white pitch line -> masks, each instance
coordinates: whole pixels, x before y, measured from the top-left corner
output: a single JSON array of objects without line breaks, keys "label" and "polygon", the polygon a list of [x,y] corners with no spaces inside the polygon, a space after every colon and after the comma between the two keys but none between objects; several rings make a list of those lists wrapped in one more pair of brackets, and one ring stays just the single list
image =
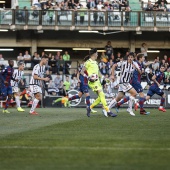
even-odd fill
[{"label": "white pitch line", "polygon": [[41,146],[43,147],[36,146],[38,147],[34,146],[0,146],[0,149],[34,149],[45,150],[43,149],[48,150],[143,150],[148,151],[146,150],[151,151],[170,151],[170,148],[143,148],[133,147],[135,148],[119,147],[80,147],[72,146],[68,147],[70,146],[63,147],[57,146],[59,147],[51,146]]}]

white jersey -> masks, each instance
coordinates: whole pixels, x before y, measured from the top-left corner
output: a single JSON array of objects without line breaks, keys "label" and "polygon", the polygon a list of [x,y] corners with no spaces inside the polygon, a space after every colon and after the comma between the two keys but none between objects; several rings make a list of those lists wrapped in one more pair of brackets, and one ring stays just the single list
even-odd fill
[{"label": "white jersey", "polygon": [[[133,61],[132,63],[128,63],[128,61],[121,61],[123,62],[119,62],[117,63],[118,67],[119,67],[121,68],[120,73],[120,84],[125,83],[129,83],[132,78],[133,74],[133,73],[137,67],[139,70],[139,67],[137,63]],[[135,64],[135,68],[134,66]]]},{"label": "white jersey", "polygon": [[15,69],[12,76],[13,78],[18,80],[18,82],[17,82],[13,80],[11,80],[11,86],[14,87],[18,87],[18,85],[24,74],[24,72],[17,69]]},{"label": "white jersey", "polygon": [[35,65],[33,69],[31,78],[30,83],[30,85],[36,85],[40,86],[42,81],[43,80],[40,80],[34,79],[34,75],[38,75],[38,77],[43,78],[44,77],[45,69],[45,65],[41,66],[39,65],[41,64],[36,64],[38,65]]}]

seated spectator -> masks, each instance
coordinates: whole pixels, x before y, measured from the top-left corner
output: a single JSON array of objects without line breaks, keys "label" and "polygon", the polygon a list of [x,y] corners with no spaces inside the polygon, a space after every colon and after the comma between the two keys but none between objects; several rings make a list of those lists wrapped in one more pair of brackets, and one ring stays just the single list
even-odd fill
[{"label": "seated spectator", "polygon": [[165,3],[164,5],[164,2],[161,2],[160,6],[159,4],[159,11],[163,11],[166,12],[167,11],[167,7]]},{"label": "seated spectator", "polygon": [[45,89],[48,93],[48,85],[51,80],[52,82],[52,77],[49,71],[50,70],[46,70],[46,73],[44,74],[44,78],[48,77],[50,80],[48,81],[44,81]]},{"label": "seated spectator", "polygon": [[39,55],[39,54],[36,53],[38,52],[34,52],[34,54],[32,58],[32,68],[37,64],[39,63],[41,59]]},{"label": "seated spectator", "polygon": [[156,74],[157,71],[159,71],[159,66],[160,64],[157,57],[156,57],[153,64],[152,65],[153,72]]},{"label": "seated spectator", "polygon": [[37,6],[33,6],[32,9],[33,10],[31,14],[33,16],[33,20],[34,19],[38,18],[39,14],[39,12],[36,7]]},{"label": "seated spectator", "polygon": [[112,3],[113,8],[117,8],[118,9],[119,8],[119,4],[118,0],[113,0]]},{"label": "seated spectator", "polygon": [[147,4],[146,11],[152,11],[153,9],[153,5],[150,0],[149,0]]},{"label": "seated spectator", "polygon": [[59,91],[58,87],[57,89],[53,81],[51,79],[48,85],[48,93],[51,95],[56,96]]},{"label": "seated spectator", "polygon": [[160,4],[161,4],[162,1],[164,4],[168,4],[167,0],[158,0],[157,3]]},{"label": "seated spectator", "polygon": [[61,79],[59,86],[58,90],[59,88],[59,95],[62,96],[66,96],[66,92],[64,88],[64,84],[62,80]]},{"label": "seated spectator", "polygon": [[169,65],[168,62],[167,64],[163,58],[160,63],[160,69],[162,65],[163,66],[165,67],[165,71],[166,71]]},{"label": "seated spectator", "polygon": [[115,61],[112,62],[116,62],[116,63],[120,61],[121,55],[121,53],[119,52],[117,52],[117,57],[116,55]]},{"label": "seated spectator", "polygon": [[24,61],[24,57],[23,57],[22,53],[19,53],[19,56],[17,57],[17,61]]},{"label": "seated spectator", "polygon": [[57,63],[56,65],[57,61],[55,60],[55,56],[53,54],[50,60],[49,60],[48,64],[50,67],[50,71],[51,69],[52,73],[56,73],[57,70],[56,69]]},{"label": "seated spectator", "polygon": [[165,84],[169,84],[170,86],[170,66],[165,73],[164,71],[165,77]]},{"label": "seated spectator", "polygon": [[29,51],[25,51],[24,59],[25,63],[30,63],[31,61],[31,57],[28,52]]},{"label": "seated spectator", "polygon": [[65,64],[65,63],[61,54],[60,57],[58,61],[58,72],[62,74],[66,73],[65,72],[65,66],[64,68]]},{"label": "seated spectator", "polygon": [[150,71],[147,75],[146,73],[147,78],[147,82],[149,86],[153,83],[152,78],[154,74],[152,71],[152,69],[150,69]]},{"label": "seated spectator", "polygon": [[71,88],[72,89],[76,89],[74,90],[78,89],[78,80],[76,76],[75,75],[71,81],[70,89]]},{"label": "seated spectator", "polygon": [[159,6],[158,2],[155,2],[154,6],[153,4],[153,11],[159,11]]},{"label": "seated spectator", "polygon": [[0,69],[4,69],[5,67],[4,62],[3,64],[4,59],[1,53],[0,56]]},{"label": "seated spectator", "polygon": [[54,80],[55,87],[59,88],[60,83],[62,79],[59,74],[56,74],[56,76]]},{"label": "seated spectator", "polygon": [[124,8],[128,6],[129,6],[129,1],[127,0],[120,0],[118,1],[119,5],[119,11],[121,11],[124,6]]},{"label": "seated spectator", "polygon": [[88,9],[93,9],[97,6],[96,5],[94,0],[88,0],[87,5],[86,5]]},{"label": "seated spectator", "polygon": [[73,79],[73,77],[77,77],[78,72],[77,69],[75,69],[73,74],[71,75],[71,79]]},{"label": "seated spectator", "polygon": [[19,9],[19,6],[16,6],[15,15],[16,13],[15,17],[16,15],[16,20],[19,22],[23,22],[24,20],[23,11]]},{"label": "seated spectator", "polygon": [[56,61],[58,61],[60,57],[61,54],[60,51],[57,51],[55,58]]}]

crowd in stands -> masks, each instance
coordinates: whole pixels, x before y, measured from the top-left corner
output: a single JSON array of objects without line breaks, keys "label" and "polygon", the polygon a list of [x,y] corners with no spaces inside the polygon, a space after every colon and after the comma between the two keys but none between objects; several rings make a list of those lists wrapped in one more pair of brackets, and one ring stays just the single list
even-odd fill
[{"label": "crowd in stands", "polygon": [[159,11],[168,12],[169,10],[167,6],[168,3],[167,0],[159,0],[154,3],[153,4],[151,0],[148,0],[147,6],[143,9],[146,11]]}]

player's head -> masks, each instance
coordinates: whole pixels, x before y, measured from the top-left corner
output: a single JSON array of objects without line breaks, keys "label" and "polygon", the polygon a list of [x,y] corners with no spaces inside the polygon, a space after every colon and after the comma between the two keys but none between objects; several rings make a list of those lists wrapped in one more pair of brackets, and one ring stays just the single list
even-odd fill
[{"label": "player's head", "polygon": [[89,54],[91,59],[96,60],[98,56],[97,50],[98,49],[94,48],[90,50]]},{"label": "player's head", "polygon": [[160,70],[162,72],[166,71],[165,70],[165,66],[161,65]]},{"label": "player's head", "polygon": [[128,55],[128,61],[131,62],[134,60],[134,53],[132,52],[131,51]]},{"label": "player's head", "polygon": [[24,62],[18,62],[18,69],[22,71],[24,70],[25,64]]},{"label": "player's head", "polygon": [[43,55],[41,59],[41,63],[44,65],[46,65],[48,63],[48,59],[49,59],[47,55]]},{"label": "player's head", "polygon": [[143,53],[138,53],[137,56],[137,60],[142,62],[146,59],[145,58]]},{"label": "player's head", "polygon": [[10,59],[9,61],[8,59],[8,62],[9,66],[13,67],[14,65],[14,61]]}]

